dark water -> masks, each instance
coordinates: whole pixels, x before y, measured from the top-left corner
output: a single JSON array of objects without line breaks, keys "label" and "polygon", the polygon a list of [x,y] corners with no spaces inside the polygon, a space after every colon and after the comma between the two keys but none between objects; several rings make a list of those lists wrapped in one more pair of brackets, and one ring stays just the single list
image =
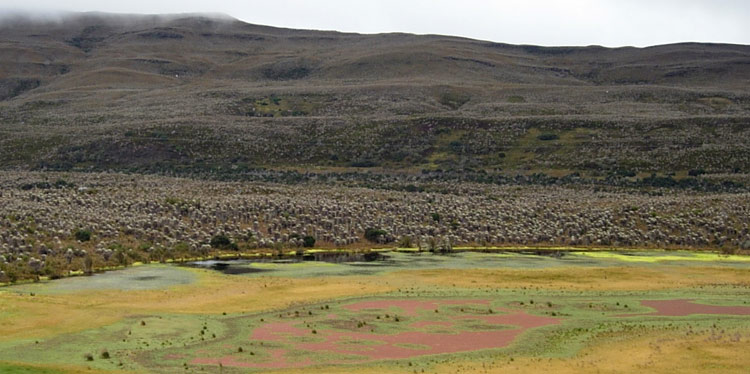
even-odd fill
[{"label": "dark water", "polygon": [[[631,262],[625,262],[616,258],[598,258],[574,252],[532,249],[521,251],[499,251],[493,250],[459,251],[450,253],[402,252],[398,251],[358,253],[340,252],[322,252],[296,256],[259,258],[255,259],[220,259],[190,263],[183,265],[211,269],[227,274],[247,274],[273,272],[273,275],[296,277],[308,277],[383,273],[390,270],[419,269],[457,269],[502,268],[531,269],[567,266],[603,267],[610,266],[636,266]],[[653,257],[664,256],[662,252],[621,251],[615,250],[610,253],[632,257]],[[342,266],[264,266],[258,263],[285,264],[316,263],[314,262],[337,264]],[[650,262],[637,263],[637,266],[651,266]]]},{"label": "dark water", "polygon": [[388,260],[388,256],[377,252],[356,253],[338,252],[321,252],[319,253],[307,254],[301,257],[303,261],[318,261],[334,263],[370,262],[383,261]]},{"label": "dark water", "polygon": [[138,277],[131,278],[136,281],[152,281],[157,280],[160,278],[157,276],[138,276]]},{"label": "dark water", "polygon": [[300,256],[277,258],[259,258],[250,260],[246,259],[220,259],[192,262],[184,264],[183,266],[212,269],[230,275],[236,275],[258,273],[274,270],[253,267],[249,266],[252,263],[265,263],[288,264],[304,262],[323,262],[341,264],[348,264],[354,266],[376,266],[381,265],[387,262],[389,256],[377,252],[359,253],[335,252],[321,252]]}]

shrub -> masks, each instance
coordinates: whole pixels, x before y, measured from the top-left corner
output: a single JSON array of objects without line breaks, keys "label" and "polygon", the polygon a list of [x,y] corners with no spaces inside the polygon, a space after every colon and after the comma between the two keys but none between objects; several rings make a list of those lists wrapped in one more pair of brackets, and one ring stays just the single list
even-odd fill
[{"label": "shrub", "polygon": [[50,258],[45,262],[45,266],[43,271],[45,275],[46,275],[52,279],[59,279],[63,277],[63,272],[62,265],[54,258]]},{"label": "shrub", "polygon": [[551,133],[544,133],[536,137],[540,140],[545,141],[555,140],[559,139],[559,136],[557,134]]},{"label": "shrub", "polygon": [[94,270],[93,265],[93,259],[90,255],[86,255],[84,259],[83,266],[83,270],[86,275],[92,275]]},{"label": "shrub", "polygon": [[385,230],[372,228],[367,228],[364,235],[366,240],[373,242],[378,242],[378,239],[388,234],[386,232]]},{"label": "shrub", "polygon": [[424,188],[420,186],[418,186],[411,184],[409,184],[404,187],[404,191],[409,192],[423,192],[424,190]]},{"label": "shrub", "polygon": [[439,96],[438,101],[439,103],[448,107],[451,109],[455,110],[459,108],[468,102],[471,98],[469,95],[461,92],[445,92]]},{"label": "shrub", "polygon": [[219,249],[231,249],[236,250],[238,249],[237,244],[231,241],[227,236],[222,234],[217,235],[213,236],[210,242],[211,247]]},{"label": "shrub", "polygon": [[81,242],[85,242],[90,240],[91,238],[91,232],[87,230],[82,229],[78,229],[74,234],[75,239]]},{"label": "shrub", "polygon": [[694,177],[696,177],[706,173],[704,169],[692,169],[688,171],[688,175]]},{"label": "shrub", "polygon": [[102,351],[100,357],[103,359],[110,359],[110,354],[107,350],[103,350],[105,351]]},{"label": "shrub", "polygon": [[17,270],[13,267],[7,267],[5,271],[5,276],[9,282],[14,283],[19,280],[20,275]]},{"label": "shrub", "polygon": [[455,140],[457,141],[451,141],[449,144],[449,146],[453,152],[460,152],[464,146],[464,145],[461,141]]},{"label": "shrub", "polygon": [[63,179],[59,179],[54,182],[54,186],[57,188],[74,187],[74,184],[71,183],[66,181]]},{"label": "shrub", "polygon": [[356,167],[367,168],[378,166],[379,165],[375,162],[371,160],[357,160],[359,161],[354,161],[350,164],[352,167]]},{"label": "shrub", "polygon": [[177,242],[173,247],[174,250],[178,252],[185,252],[189,251],[190,248],[188,244],[184,242]]},{"label": "shrub", "polygon": [[85,360],[88,361],[94,361],[94,356],[92,354],[88,353],[87,352],[84,356]]},{"label": "shrub", "polygon": [[212,237],[210,244],[212,247],[219,248],[229,246],[231,243],[231,241],[226,235],[220,234]]},{"label": "shrub", "polygon": [[316,241],[316,239],[312,236],[308,235],[303,238],[303,246],[307,248],[310,248],[314,246]]},{"label": "shrub", "polygon": [[426,247],[429,252],[435,252],[438,246],[438,244],[437,240],[433,237],[429,237],[426,242]]},{"label": "shrub", "polygon": [[738,249],[733,247],[723,247],[720,249],[720,253],[724,255],[735,255],[738,253]]},{"label": "shrub", "polygon": [[399,241],[398,246],[401,248],[412,248],[413,246],[412,238],[409,236],[403,236]]}]

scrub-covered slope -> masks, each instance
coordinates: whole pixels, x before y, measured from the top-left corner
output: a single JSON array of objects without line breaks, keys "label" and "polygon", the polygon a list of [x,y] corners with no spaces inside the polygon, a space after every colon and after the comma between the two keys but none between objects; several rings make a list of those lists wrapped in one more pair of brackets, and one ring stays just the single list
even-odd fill
[{"label": "scrub-covered slope", "polygon": [[749,46],[689,43],[642,48],[558,47],[517,46],[445,36],[397,34],[367,35],[283,29],[248,24],[228,17],[199,15],[146,16],[87,13],[63,15],[53,21],[5,18],[0,22],[0,166],[5,168],[108,169],[159,172],[182,171],[237,174],[257,167],[309,166],[347,168],[379,166],[407,170],[481,170],[509,174],[539,172],[562,175],[577,171],[597,178],[610,175],[645,176],[653,172],[684,176],[690,170],[714,173],[746,173],[750,161],[748,115],[750,107],[750,50]]}]

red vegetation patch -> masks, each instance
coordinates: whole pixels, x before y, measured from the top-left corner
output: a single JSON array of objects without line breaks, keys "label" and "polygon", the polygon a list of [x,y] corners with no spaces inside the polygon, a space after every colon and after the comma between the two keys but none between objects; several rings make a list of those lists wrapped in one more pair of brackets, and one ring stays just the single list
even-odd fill
[{"label": "red vegetation patch", "polygon": [[448,327],[453,326],[453,322],[443,321],[419,321],[411,324],[410,323],[410,327],[415,328],[421,328],[429,326],[439,326]]},{"label": "red vegetation patch", "polygon": [[[411,331],[389,334],[364,333],[329,331],[317,332],[326,340],[318,343],[304,343],[296,344],[295,348],[311,351],[361,355],[365,357],[364,361],[388,359],[399,359],[417,356],[461,352],[503,347],[509,345],[519,334],[532,327],[537,327],[559,323],[559,319],[530,315],[523,312],[515,313],[501,316],[477,316],[487,323],[518,326],[519,328],[488,331],[458,331],[454,333],[438,333]],[[353,347],[339,344],[342,340],[352,340],[376,342],[380,344]]]},{"label": "red vegetation patch", "polygon": [[[499,325],[508,327],[483,331],[462,331],[458,323],[446,321],[437,321],[426,318],[410,324],[401,325],[404,331],[389,334],[370,332],[344,331],[336,329],[318,329],[313,332],[310,328],[297,327],[294,322],[268,322],[255,329],[251,335],[250,340],[272,343],[275,347],[282,343],[287,349],[274,348],[269,350],[270,356],[254,356],[258,363],[244,362],[248,357],[243,355],[241,359],[236,355],[219,358],[201,358],[193,360],[192,364],[209,364],[253,368],[294,368],[317,364],[360,363],[388,359],[403,359],[417,356],[471,351],[504,347],[510,344],[518,335],[531,328],[561,323],[559,318],[531,315],[524,311],[502,309],[495,312],[505,314],[475,314],[463,315],[458,319],[475,319],[491,325]],[[490,304],[488,300],[433,300],[427,301],[405,300],[383,300],[345,305],[344,308],[355,311],[374,309],[400,308],[406,315],[416,315],[418,310],[433,310],[442,305]],[[317,363],[308,359],[289,362],[287,352],[314,352]],[[455,331],[449,333],[413,331],[426,326],[441,326]],[[421,314],[425,317],[431,314]]]},{"label": "red vegetation patch", "polygon": [[[656,309],[656,312],[638,315],[678,316],[685,316],[695,314],[714,314],[737,315],[750,315],[750,306],[719,306],[700,304],[695,303],[690,300],[681,300],[647,300],[641,301],[641,305]],[[625,316],[634,316],[632,315],[622,315]]]},{"label": "red vegetation patch", "polygon": [[287,337],[304,336],[309,334],[309,330],[304,330],[294,327],[291,322],[275,322],[271,323],[267,323],[254,330],[251,339],[255,340],[272,341],[282,341]]},{"label": "red vegetation patch", "polygon": [[295,368],[309,366],[313,364],[312,360],[307,359],[295,362],[289,362],[286,357],[287,350],[283,349],[269,349],[270,358],[259,363],[242,361],[244,358],[239,358],[235,356],[227,356],[219,358],[197,358],[191,361],[191,364],[206,365],[220,365],[230,367],[257,368],[277,369],[280,368]]}]

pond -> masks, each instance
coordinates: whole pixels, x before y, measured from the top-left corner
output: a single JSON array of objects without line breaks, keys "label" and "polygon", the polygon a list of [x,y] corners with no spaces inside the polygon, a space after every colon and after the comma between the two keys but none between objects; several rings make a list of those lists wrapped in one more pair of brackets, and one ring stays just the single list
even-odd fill
[{"label": "pond", "polygon": [[661,264],[678,265],[693,265],[698,262],[714,265],[742,267],[750,263],[750,258],[738,256],[723,256],[712,253],[700,253],[684,251],[655,252],[633,251],[578,251],[574,252],[556,251],[524,251],[520,252],[502,251],[463,251],[445,254],[425,252],[404,252],[396,251],[355,253],[343,252],[321,252],[291,257],[275,258],[211,260],[185,263],[184,266],[209,269],[232,275],[271,275],[289,277],[304,277],[350,275],[370,275],[399,270],[432,269],[510,268],[529,269],[578,266],[593,267],[624,266],[647,266]]}]

